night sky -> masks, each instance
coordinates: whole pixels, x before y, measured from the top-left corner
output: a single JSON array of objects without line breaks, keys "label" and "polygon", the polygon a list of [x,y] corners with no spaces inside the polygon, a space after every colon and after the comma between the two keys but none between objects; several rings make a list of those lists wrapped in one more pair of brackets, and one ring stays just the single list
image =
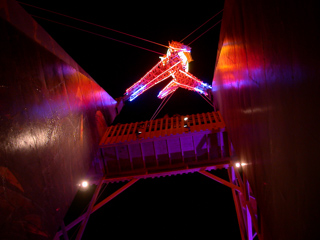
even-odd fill
[{"label": "night sky", "polygon": [[[156,179],[140,180],[97,212],[91,215],[83,239],[122,239],[126,238],[151,239],[157,238],[174,239],[181,239],[194,235],[198,239],[209,237],[213,239],[239,239],[240,237],[232,196],[230,189],[195,172],[194,174]],[[98,1],[50,0],[46,1],[26,0],[22,2],[64,14],[166,45],[172,40],[179,41],[217,13],[223,9],[224,0],[210,1],[194,1],[189,4],[178,1],[169,1],[165,2],[153,1],[148,3],[135,1]],[[79,65],[102,87],[114,98],[123,96],[125,90],[137,81],[159,61],[159,54],[131,46],[34,17],[34,18]],[[215,62],[219,38],[220,24],[213,28],[191,44],[191,53],[194,61],[190,63],[190,72],[204,82],[211,84],[213,79]],[[149,120],[162,101],[156,97],[158,93],[170,80],[166,80],[143,94],[131,102],[127,102],[120,115],[116,118],[115,122],[125,123]],[[165,54],[166,48],[104,29],[21,4],[29,14],[43,17],[112,38]],[[157,117],[178,114],[189,114],[213,111],[212,107],[203,100],[197,93],[182,89],[178,89]],[[185,40],[183,44],[188,44],[222,18],[222,13],[213,19]],[[90,194],[90,190],[86,192],[79,192],[76,198],[85,200],[74,203],[73,207],[80,209],[82,205],[86,205],[86,199]],[[122,183],[109,185],[106,190],[106,194],[119,187]],[[217,176],[226,177],[226,171],[214,171]],[[72,219],[66,219],[66,223]]]}]

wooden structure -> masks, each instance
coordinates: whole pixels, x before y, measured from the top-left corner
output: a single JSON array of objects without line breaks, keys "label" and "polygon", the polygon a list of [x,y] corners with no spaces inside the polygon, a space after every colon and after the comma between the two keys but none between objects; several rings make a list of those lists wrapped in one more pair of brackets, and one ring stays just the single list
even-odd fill
[{"label": "wooden structure", "polygon": [[[61,235],[67,236],[67,231],[81,223],[80,229],[76,239],[81,239],[86,225],[91,214],[142,178],[150,178],[197,172],[230,188],[231,188],[240,229],[242,240],[251,240],[256,237],[262,240],[258,223],[257,206],[248,182],[239,169],[244,168],[245,164],[234,163],[231,159],[231,148],[223,119],[218,111],[184,116],[179,115],[148,121],[134,123],[120,124],[108,127],[100,143],[101,158],[100,166],[105,175],[96,182],[97,187],[86,213],[80,216],[56,234],[57,239]],[[106,184],[121,181],[128,181],[124,186],[100,202],[96,202],[101,189]],[[229,180],[223,179],[213,174],[212,170],[223,168],[228,170]]]}]

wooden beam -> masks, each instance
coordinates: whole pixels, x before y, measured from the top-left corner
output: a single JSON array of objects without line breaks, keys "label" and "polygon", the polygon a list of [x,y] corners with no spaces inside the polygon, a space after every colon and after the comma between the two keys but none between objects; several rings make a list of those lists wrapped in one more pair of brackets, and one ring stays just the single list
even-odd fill
[{"label": "wooden beam", "polygon": [[195,158],[196,163],[198,161],[196,147],[194,140],[194,136],[191,136],[194,150]]},{"label": "wooden beam", "polygon": [[96,188],[92,198],[89,204],[87,212],[84,214],[85,216],[82,222],[76,238],[76,240],[80,240],[81,239],[88,221],[90,216],[92,212],[93,207],[97,199],[99,193],[101,189],[103,183],[103,179],[102,177],[97,187]]},{"label": "wooden beam", "polygon": [[65,227],[64,221],[62,219],[61,229],[63,233],[64,240],[69,240],[69,238],[66,230]]},{"label": "wooden beam", "polygon": [[[245,228],[244,220],[241,208],[236,191],[233,189],[231,189],[236,211],[239,227],[241,238],[241,240],[246,240],[245,236],[246,234],[244,227]],[[233,183],[235,182],[235,178],[234,171],[232,171],[232,167],[229,167],[228,170],[228,174],[230,182]]]},{"label": "wooden beam", "polygon": [[114,198],[127,189],[134,184],[134,183],[138,181],[140,179],[132,179],[132,180],[119,189],[103,200],[93,207],[92,213],[93,212],[94,212],[100,208]]},{"label": "wooden beam", "polygon": [[154,155],[155,153],[156,163],[157,167],[159,167],[158,157],[156,149],[155,141],[153,141]]},{"label": "wooden beam", "polygon": [[[252,223],[257,235],[259,240],[261,240],[263,239],[261,234],[259,231],[259,229],[258,222],[253,209],[250,202],[250,198],[251,198],[250,194],[249,183],[244,174],[243,175],[243,180],[242,180],[237,168],[235,167],[231,167],[235,175],[238,180],[239,184],[245,195],[245,202],[246,206],[247,214],[250,214],[251,218],[251,223]],[[253,236],[252,239],[254,238]]]},{"label": "wooden beam", "polygon": [[[136,182],[138,181],[138,179],[134,179],[132,180],[122,187],[106,198],[92,208],[91,214],[96,211],[108,202],[114,198],[132,185]],[[85,219],[86,214],[84,214],[82,215],[73,221],[65,227],[66,231],[68,231],[75,226]],[[60,232],[57,232],[56,236],[59,236],[58,237],[62,235],[62,231],[58,231]]]},{"label": "wooden beam", "polygon": [[145,170],[146,168],[145,155],[144,154],[143,147],[141,142],[138,143],[140,147],[141,155],[143,162],[143,166]]},{"label": "wooden beam", "polygon": [[115,154],[116,158],[119,171],[121,172],[121,167],[120,162],[119,158],[120,160],[118,150],[118,146],[116,146],[114,147],[115,151]]},{"label": "wooden beam", "polygon": [[258,222],[253,210],[253,209],[250,202],[248,201],[246,201],[246,205],[250,215],[251,215],[251,217],[252,223],[256,232],[258,236],[258,238],[259,240],[263,240],[262,236],[259,231]]},{"label": "wooden beam", "polygon": [[247,226],[247,236],[248,240],[253,240],[252,224],[252,219],[251,215],[249,211],[248,205],[246,206],[246,210]]},{"label": "wooden beam", "polygon": [[172,165],[172,161],[169,149],[168,139],[164,139],[166,146],[169,160],[169,165]]},{"label": "wooden beam", "polygon": [[130,145],[127,145],[127,149],[130,162],[131,170],[134,170],[133,165],[132,156],[130,148]]},{"label": "wooden beam", "polygon": [[209,138],[209,134],[205,134],[206,138],[206,142],[207,150],[208,158],[207,158],[209,162],[210,160],[210,149]]},{"label": "wooden beam", "polygon": [[184,154],[181,140],[181,137],[179,137],[179,140],[181,152],[182,162],[185,163],[184,158]]},{"label": "wooden beam", "polygon": [[231,183],[210,173],[209,172],[200,170],[199,173],[200,173],[220,183],[231,188],[237,190],[235,191],[241,192],[242,190],[242,189],[234,184]]},{"label": "wooden beam", "polygon": [[[213,169],[219,169],[228,168],[230,163],[226,160],[223,164],[223,162],[217,164],[213,164],[208,166],[199,166],[190,164],[186,164],[182,163],[173,165],[175,166],[175,167],[171,169],[164,172],[152,172],[153,168],[136,170],[125,175],[115,177],[109,176],[105,178],[104,182],[115,182],[128,181],[134,179],[142,179],[168,176],[173,175],[198,172],[201,170],[207,170],[209,171]],[[159,169],[166,169],[167,167],[168,166],[164,166]],[[147,171],[151,169],[151,172]]]},{"label": "wooden beam", "polygon": [[224,157],[223,152],[223,148],[224,144],[223,139],[223,132],[221,131],[219,132],[220,146],[221,158],[223,158]]},{"label": "wooden beam", "polygon": [[238,170],[238,168],[233,166],[232,168],[231,166],[231,171],[235,174],[236,178],[237,179],[241,189],[244,189],[244,185],[242,179]]}]

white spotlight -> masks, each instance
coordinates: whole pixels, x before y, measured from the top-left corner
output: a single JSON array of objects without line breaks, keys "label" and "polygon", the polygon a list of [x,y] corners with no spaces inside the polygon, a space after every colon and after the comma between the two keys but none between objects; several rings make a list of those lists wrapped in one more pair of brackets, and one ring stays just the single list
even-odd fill
[{"label": "white spotlight", "polygon": [[240,163],[238,162],[234,165],[238,168],[240,167]]},{"label": "white spotlight", "polygon": [[88,187],[88,182],[87,181],[83,181],[81,184],[82,187],[84,188]]}]

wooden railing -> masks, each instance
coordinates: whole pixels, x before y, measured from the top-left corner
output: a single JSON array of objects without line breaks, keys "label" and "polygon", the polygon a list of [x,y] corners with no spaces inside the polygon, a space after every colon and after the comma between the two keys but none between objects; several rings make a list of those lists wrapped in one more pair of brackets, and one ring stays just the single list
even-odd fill
[{"label": "wooden railing", "polygon": [[145,121],[133,123],[121,124],[114,125],[107,128],[106,132],[101,140],[100,145],[106,145],[110,144],[123,142],[128,141],[133,141],[150,138],[157,137],[161,137],[192,132],[219,129],[225,128],[225,124],[221,116],[219,111],[215,112],[211,112],[188,115],[176,115],[172,117],[166,117],[149,121]]}]

